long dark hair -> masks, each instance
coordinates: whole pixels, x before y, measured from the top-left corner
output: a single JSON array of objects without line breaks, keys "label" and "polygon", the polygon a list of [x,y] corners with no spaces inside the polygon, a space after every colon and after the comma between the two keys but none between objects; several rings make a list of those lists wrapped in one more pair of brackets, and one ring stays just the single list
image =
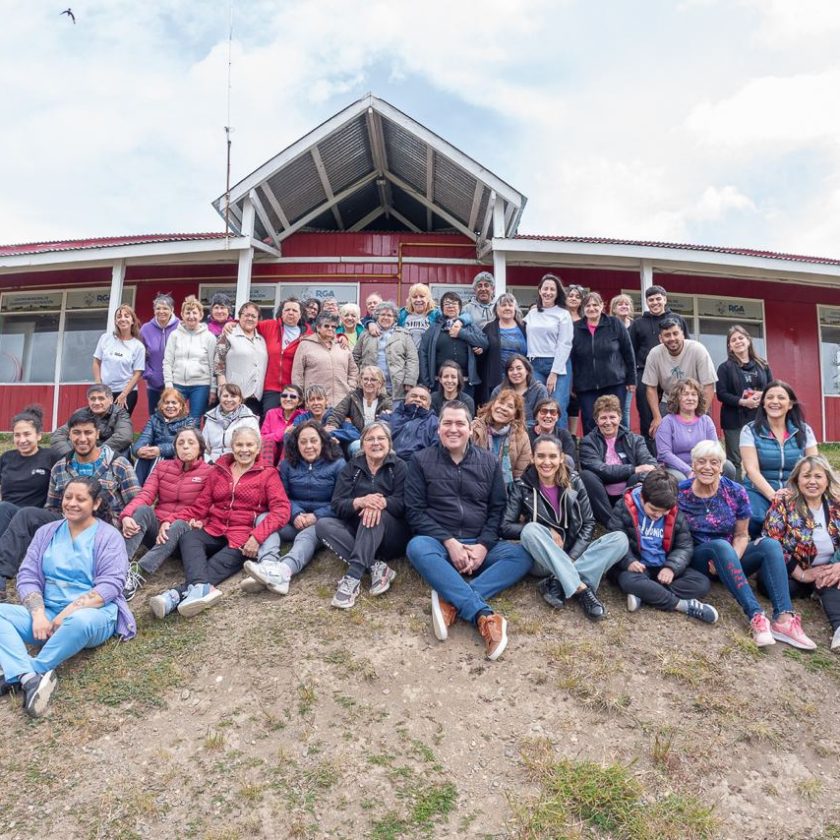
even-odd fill
[{"label": "long dark hair", "polygon": [[764,369],[768,367],[767,361],[757,354],[754,348],[753,338],[746,328],[739,324],[730,327],[727,332],[726,346],[728,358],[740,366],[740,362],[735,354],[730,350],[729,345],[731,337],[735,334],[739,334],[747,338],[749,343],[748,352],[748,359]]},{"label": "long dark hair", "polygon": [[283,299],[275,312],[275,318],[279,320],[282,316],[283,309],[287,303],[293,303],[297,304],[301,314],[299,319],[297,325],[304,332],[307,324],[304,303],[299,298],[292,296]]},{"label": "long dark hair", "polygon": [[509,387],[513,387],[510,382],[508,374],[510,368],[514,362],[518,361],[522,363],[526,370],[526,387],[530,388],[534,381],[533,374],[533,366],[528,358],[520,354],[514,353],[509,358],[505,364],[504,369],[504,381]]},{"label": "long dark hair", "polygon": [[769,432],[769,425],[764,407],[764,401],[769,390],[773,388],[782,388],[787,394],[792,404],[785,418],[786,424],[789,420],[796,429],[794,436],[799,447],[804,449],[805,441],[805,422],[804,413],[793,389],[789,384],[781,380],[775,379],[764,386],[754,422],[754,431],[759,432]]},{"label": "long dark hair", "polygon": [[541,289],[546,282],[554,282],[557,292],[555,305],[566,309],[566,292],[559,277],[550,273],[543,276],[537,286],[536,295],[536,306],[538,311],[543,311],[543,306],[541,297],[539,293]]},{"label": "long dark hair", "polygon": [[340,447],[330,437],[319,423],[313,420],[307,420],[294,427],[288,435],[284,445],[285,460],[293,467],[297,467],[303,460],[298,447],[299,437],[303,430],[310,429],[315,431],[321,440],[322,445],[320,458],[329,462],[334,461],[343,456]]},{"label": "long dark hair", "polygon": [[99,507],[95,509],[93,513],[94,517],[104,521],[110,523],[112,518],[110,508],[110,500],[107,493],[98,479],[92,476],[74,476],[65,486],[62,495],[62,504],[63,502],[63,494],[71,484],[80,484],[86,487],[95,504],[97,500],[100,502]]},{"label": "long dark hair", "polygon": [[533,444],[532,450],[535,454],[538,446],[544,443],[548,443],[556,447],[560,454],[560,458],[557,471],[554,480],[556,486],[568,489],[571,485],[571,478],[568,466],[566,462],[562,444],[558,437],[551,435],[539,435],[535,440]]}]

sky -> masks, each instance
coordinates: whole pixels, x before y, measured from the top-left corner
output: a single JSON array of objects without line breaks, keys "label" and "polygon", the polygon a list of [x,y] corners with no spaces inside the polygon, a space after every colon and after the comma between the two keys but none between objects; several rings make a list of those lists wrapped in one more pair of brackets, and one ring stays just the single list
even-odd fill
[{"label": "sky", "polygon": [[[225,125],[232,126],[232,184],[366,92],[375,93],[449,141],[528,197],[519,233],[598,236],[766,249],[840,258],[840,50],[840,4],[835,0],[529,0],[424,0],[312,0],[294,3],[263,0],[60,0],[0,0],[0,175],[0,244],[122,234],[221,231],[223,222],[209,203],[225,191]],[[77,22],[60,13],[69,1]]]}]

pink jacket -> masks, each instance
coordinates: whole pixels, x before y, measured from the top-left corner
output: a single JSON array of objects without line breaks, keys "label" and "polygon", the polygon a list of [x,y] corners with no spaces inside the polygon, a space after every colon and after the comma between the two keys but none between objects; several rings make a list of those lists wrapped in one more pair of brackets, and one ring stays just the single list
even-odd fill
[{"label": "pink jacket", "polygon": [[206,483],[210,470],[210,464],[201,459],[193,463],[189,469],[184,469],[184,463],[177,459],[169,460],[159,459],[138,495],[133,498],[120,515],[120,521],[130,516],[142,505],[153,506],[157,500],[155,515],[160,523],[170,523],[178,519],[184,519],[184,511],[197,500]]}]

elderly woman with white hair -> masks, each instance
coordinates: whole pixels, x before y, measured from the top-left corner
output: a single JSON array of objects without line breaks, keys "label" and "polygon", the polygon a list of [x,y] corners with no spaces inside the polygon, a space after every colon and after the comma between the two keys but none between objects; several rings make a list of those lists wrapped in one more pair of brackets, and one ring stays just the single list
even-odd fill
[{"label": "elderly woman with white hair", "polygon": [[404,328],[397,326],[398,309],[392,301],[383,301],[377,305],[374,314],[379,333],[376,337],[369,331],[361,335],[353,350],[353,356],[359,367],[376,366],[383,372],[387,389],[395,400],[403,399],[408,390],[418,382],[419,374],[419,360],[417,348],[409,332]]},{"label": "elderly woman with white hair", "polygon": [[[778,640],[802,649],[811,650],[817,646],[803,631],[800,619],[793,611],[788,583],[788,574],[781,544],[771,539],[750,542],[748,528],[751,510],[746,490],[741,485],[721,475],[726,454],[718,441],[705,440],[696,444],[690,453],[693,478],[679,483],[678,508],[687,518],[695,544],[691,567],[711,578],[718,578],[740,605],[750,623],[755,644],[760,647],[772,645]],[[747,579],[757,572],[773,606],[772,621],[768,619]]]},{"label": "elderly woman with white hair", "polygon": [[354,303],[345,303],[339,309],[339,316],[341,323],[336,332],[336,339],[340,342],[346,342],[346,346],[352,350],[355,346],[360,335],[364,332],[364,328],[360,321],[361,317],[360,307]]}]

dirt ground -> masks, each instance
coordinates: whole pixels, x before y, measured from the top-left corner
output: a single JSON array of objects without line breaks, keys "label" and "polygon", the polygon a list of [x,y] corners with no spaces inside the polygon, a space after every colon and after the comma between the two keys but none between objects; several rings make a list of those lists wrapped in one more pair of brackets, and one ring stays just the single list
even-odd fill
[{"label": "dirt ground", "polygon": [[804,624],[821,646],[815,655],[796,654],[782,644],[761,653],[749,642],[746,621],[722,588],[712,589],[722,620],[714,627],[646,609],[630,615],[619,592],[605,584],[609,620],[590,625],[575,604],[552,612],[527,580],[498,600],[497,607],[510,619],[510,647],[498,663],[486,662],[477,632],[460,623],[442,644],[432,635],[428,590],[402,560],[392,591],[376,599],[366,595],[347,613],[328,606],[341,564],[324,551],[294,583],[289,596],[241,594],[237,577],[223,585],[224,599],[195,619],[151,620],[145,600],[178,576],[175,564],[167,564],[132,602],[142,631],[133,643],[106,646],[62,667],[51,713],[41,721],[26,720],[15,698],[0,701],[2,788],[0,795],[0,837],[133,838],[197,838],[635,837],[572,815],[548,828],[536,826],[533,815],[550,792],[528,769],[524,756],[536,748],[554,759],[622,766],[642,786],[646,800],[691,796],[713,809],[716,830],[672,835],[777,840],[840,837],[840,658],[828,652],[828,626],[816,603],[803,603]]}]

